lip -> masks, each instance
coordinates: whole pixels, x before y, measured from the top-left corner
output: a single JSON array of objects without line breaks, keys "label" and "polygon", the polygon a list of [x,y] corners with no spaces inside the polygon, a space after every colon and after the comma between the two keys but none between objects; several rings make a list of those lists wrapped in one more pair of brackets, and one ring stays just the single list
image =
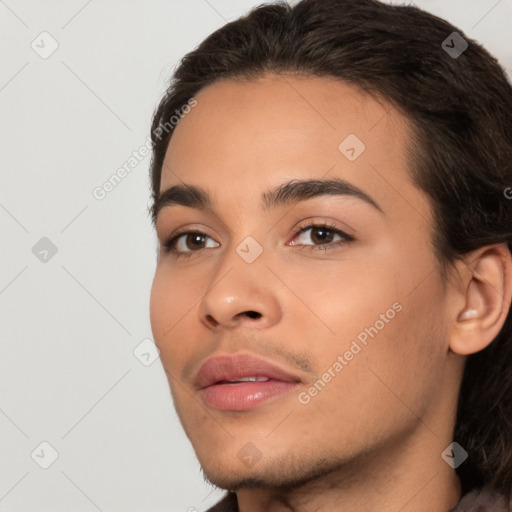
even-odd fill
[{"label": "lip", "polygon": [[[235,354],[210,357],[200,368],[195,379],[195,383],[204,402],[210,407],[221,410],[245,410],[253,408],[272,398],[279,396],[297,387],[302,380],[298,377],[267,361],[252,356],[241,354]],[[263,381],[248,381],[236,383],[226,382],[247,377],[262,377],[269,380]]]}]

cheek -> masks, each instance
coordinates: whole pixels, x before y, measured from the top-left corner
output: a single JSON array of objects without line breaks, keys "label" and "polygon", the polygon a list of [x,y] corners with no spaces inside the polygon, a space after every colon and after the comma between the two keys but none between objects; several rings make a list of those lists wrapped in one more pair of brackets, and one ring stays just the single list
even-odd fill
[{"label": "cheek", "polygon": [[[437,273],[432,271],[433,265],[431,258],[422,258],[410,251],[392,251],[390,246],[384,246],[378,254],[373,251],[371,259],[361,255],[334,262],[311,262],[311,270],[298,273],[283,268],[283,278],[303,301],[307,307],[295,300],[287,302],[288,312],[301,347],[317,362],[315,369],[320,375],[333,366],[339,356],[344,356],[344,367],[350,367],[350,372],[343,372],[346,378],[352,383],[377,379],[368,369],[381,370],[393,385],[407,393],[408,383],[415,380],[417,372],[428,378],[428,373],[437,372],[435,368],[436,362],[442,355],[442,319],[439,314],[444,298],[442,284]],[[313,333],[319,338],[319,343],[311,343]],[[356,385],[350,392],[358,393]]]},{"label": "cheek", "polygon": [[332,356],[326,348],[330,346],[336,353],[341,353],[348,348],[352,339],[377,322],[381,328],[380,315],[389,311],[388,317],[394,318],[397,314],[392,305],[401,299],[401,295],[392,257],[375,258],[371,261],[356,255],[330,262],[312,260],[303,264],[299,272],[292,266],[281,266],[279,273],[282,279],[300,300],[286,294],[282,299],[285,311],[291,320],[290,324],[297,332],[315,334],[324,339],[322,345],[316,348],[305,340],[304,349],[308,351],[316,350],[320,358],[323,354]]},{"label": "cheek", "polygon": [[166,287],[164,279],[164,274],[158,265],[157,267],[151,288],[150,301],[150,320],[154,338],[156,344],[160,347],[165,331],[165,326],[172,325],[172,316],[174,309],[174,305],[172,299],[166,291]]},{"label": "cheek", "polygon": [[318,380],[309,382],[304,390],[307,394],[297,398],[301,405],[308,400],[309,404],[298,406],[296,411],[301,417],[298,422],[305,431],[319,431],[318,424],[323,424],[322,436],[328,435],[349,442],[356,431],[362,444],[373,444],[376,433],[388,433],[397,429],[410,428],[416,421],[416,415],[423,416],[436,393],[440,393],[439,386],[443,365],[439,363],[442,358],[436,325],[433,318],[424,316],[420,306],[413,300],[402,299],[400,312],[393,309],[394,317],[388,316],[388,323],[376,323],[374,312],[385,313],[387,309],[366,305],[365,314],[355,318],[349,314],[340,316],[338,320],[338,336],[332,341],[325,340],[314,348]]},{"label": "cheek", "polygon": [[150,322],[155,342],[161,352],[162,358],[165,362],[167,354],[177,351],[177,347],[187,346],[187,344],[170,342],[180,339],[184,334],[184,330],[190,321],[193,307],[201,296],[200,288],[194,279],[187,278],[185,281],[167,268],[163,262],[158,264],[153,281],[150,296]]}]

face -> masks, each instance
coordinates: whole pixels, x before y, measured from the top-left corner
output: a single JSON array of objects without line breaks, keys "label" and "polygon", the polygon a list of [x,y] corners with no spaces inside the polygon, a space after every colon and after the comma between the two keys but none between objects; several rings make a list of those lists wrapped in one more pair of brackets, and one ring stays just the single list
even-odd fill
[{"label": "face", "polygon": [[[223,488],[296,484],[382,453],[428,421],[434,426],[445,413],[447,394],[442,392],[444,360],[447,352],[443,308],[446,298],[430,242],[433,229],[429,205],[423,193],[411,183],[406,156],[410,132],[406,119],[391,107],[342,82],[327,78],[267,75],[247,84],[225,79],[203,89],[196,95],[197,105],[181,119],[172,136],[164,162],[157,227],[160,249],[150,304],[152,330],[170,385],[176,410],[208,479]],[[184,184],[202,189],[204,202],[196,195],[165,191]]]}]

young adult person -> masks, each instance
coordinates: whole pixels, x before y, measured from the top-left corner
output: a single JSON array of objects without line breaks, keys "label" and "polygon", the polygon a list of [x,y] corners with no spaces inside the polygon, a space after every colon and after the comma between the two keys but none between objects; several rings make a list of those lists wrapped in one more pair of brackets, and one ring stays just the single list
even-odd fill
[{"label": "young adult person", "polygon": [[303,0],[292,7],[284,2],[264,5],[217,30],[183,59],[155,113],[152,126],[152,213],[160,246],[150,305],[152,328],[179,417],[208,481],[230,492],[213,510],[267,511],[424,512],[509,511],[512,485],[512,324],[510,308],[512,292],[512,88],[499,64],[482,46],[445,21],[412,6],[389,5],[373,0]]}]

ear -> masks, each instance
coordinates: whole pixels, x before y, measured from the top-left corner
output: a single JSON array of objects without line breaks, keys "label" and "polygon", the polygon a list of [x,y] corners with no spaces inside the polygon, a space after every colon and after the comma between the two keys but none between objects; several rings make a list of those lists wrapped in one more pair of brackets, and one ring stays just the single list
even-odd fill
[{"label": "ear", "polygon": [[454,303],[450,335],[450,347],[451,351],[461,355],[466,355],[475,353],[487,347],[500,332],[510,311],[512,290],[512,267],[511,254],[506,244],[496,244],[479,248],[471,253],[462,261],[458,262],[460,280]]}]

